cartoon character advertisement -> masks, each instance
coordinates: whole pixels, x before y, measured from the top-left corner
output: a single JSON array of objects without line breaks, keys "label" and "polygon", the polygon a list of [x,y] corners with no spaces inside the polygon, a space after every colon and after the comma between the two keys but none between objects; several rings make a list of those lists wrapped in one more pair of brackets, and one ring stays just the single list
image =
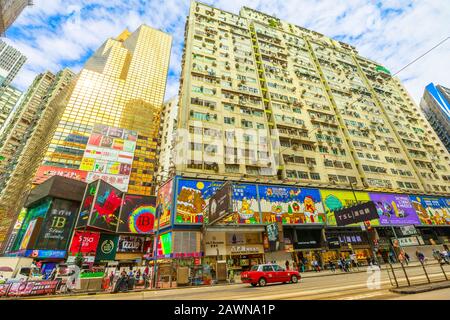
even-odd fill
[{"label": "cartoon character advertisement", "polygon": [[102,180],[100,180],[97,194],[92,211],[89,221],[89,226],[96,228],[114,232],[116,231],[119,218],[120,209],[122,201],[122,192]]},{"label": "cartoon character advertisement", "polygon": [[325,223],[326,219],[324,207],[322,203],[319,190],[315,189],[305,189],[294,187],[270,186],[259,186],[259,193],[262,216],[263,223],[268,223],[281,222],[284,224],[296,224]]},{"label": "cartoon character advertisement", "polygon": [[179,179],[178,184],[176,203],[176,215],[175,220],[177,224],[199,224],[203,223],[204,216],[204,212],[212,195],[222,186],[223,182],[216,181]]},{"label": "cartoon character advertisement", "polygon": [[450,225],[450,204],[448,199],[435,197],[425,196],[415,196],[411,195],[410,198],[412,205],[416,211],[422,225]]},{"label": "cartoon character advertisement", "polygon": [[174,180],[172,179],[164,185],[158,190],[157,199],[157,206],[161,204],[161,210],[162,210],[159,223],[160,223],[160,229],[165,227],[170,226],[171,222],[172,204],[173,190]]},{"label": "cartoon character advertisement", "polygon": [[145,234],[149,234],[153,232],[155,223],[156,200],[156,196],[146,196],[126,194],[124,197],[117,231],[119,233]]},{"label": "cartoon character advertisement", "polygon": [[[333,211],[345,207],[350,207],[357,204],[361,202],[371,201],[370,195],[366,192],[355,191],[355,192],[344,190],[329,190],[325,189],[320,191],[321,197],[325,207],[327,225],[335,226],[337,225],[335,216]],[[370,225],[375,226],[379,226],[379,219],[375,219],[370,221]],[[349,226],[357,226],[360,224],[353,224]]]},{"label": "cartoon character advertisement", "polygon": [[233,184],[232,190],[232,206],[234,214],[229,217],[224,219],[224,223],[256,224],[260,224],[260,217],[258,201],[257,194],[257,186],[248,184]]},{"label": "cartoon character advertisement", "polygon": [[380,225],[414,225],[420,224],[420,220],[415,211],[407,195],[391,194],[373,193],[369,193],[371,199],[375,204],[378,212]]}]

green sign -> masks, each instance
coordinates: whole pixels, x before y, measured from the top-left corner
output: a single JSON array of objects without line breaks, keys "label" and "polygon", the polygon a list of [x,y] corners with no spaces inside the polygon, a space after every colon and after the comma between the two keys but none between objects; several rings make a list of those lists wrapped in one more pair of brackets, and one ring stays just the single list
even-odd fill
[{"label": "green sign", "polygon": [[116,253],[118,242],[118,236],[109,234],[101,234],[99,243],[98,243],[95,260],[96,262],[109,261],[114,261]]},{"label": "green sign", "polygon": [[389,75],[391,75],[391,72],[386,68],[382,66],[377,66],[376,69],[377,72],[383,72]]}]

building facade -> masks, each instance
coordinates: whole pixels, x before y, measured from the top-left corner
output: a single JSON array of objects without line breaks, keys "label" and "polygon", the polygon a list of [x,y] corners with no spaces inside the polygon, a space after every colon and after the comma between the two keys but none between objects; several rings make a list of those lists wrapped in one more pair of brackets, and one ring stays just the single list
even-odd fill
[{"label": "building facade", "polygon": [[255,178],[280,181],[294,181],[302,184],[326,187],[347,187],[351,184],[360,189],[448,194],[450,185],[444,177],[449,168],[450,156],[408,94],[399,81],[391,76],[386,68],[359,55],[354,47],[251,9],[243,8],[238,16],[193,1],[186,26],[179,108],[179,127],[189,132],[189,151],[178,157],[177,170],[181,172],[212,174],[220,177]]},{"label": "building facade", "polygon": [[426,87],[420,105],[427,119],[449,152],[450,152],[450,89],[440,85],[435,85],[432,83]]},{"label": "building facade", "polygon": [[19,51],[2,40],[0,38],[0,85],[1,87],[9,85],[26,61],[27,58]]},{"label": "building facade", "polygon": [[161,116],[161,127],[160,131],[161,135],[160,140],[159,159],[158,170],[158,176],[160,176],[162,181],[164,181],[168,179],[174,167],[174,161],[173,156],[174,150],[175,136],[177,127],[178,107],[178,97],[175,97],[164,103],[163,110]]},{"label": "building facade", "polygon": [[[400,247],[393,240],[397,235],[410,255],[419,245],[423,252],[431,253],[432,244],[448,246],[450,242],[450,185],[446,176],[450,166],[450,156],[402,85],[385,67],[360,55],[354,47],[246,7],[237,15],[192,0],[185,28],[185,45],[182,58],[182,72],[180,80],[178,122],[174,159],[177,175],[159,188],[158,197],[163,209],[163,216],[169,215],[171,223],[160,230],[160,241],[168,245],[155,253],[163,264],[170,257],[175,268],[189,266],[195,281],[207,283],[197,262],[201,256],[203,265],[212,264],[222,280],[255,264],[274,260],[282,264],[287,260],[303,264],[308,271],[314,259],[321,264],[354,254],[360,263],[365,264],[372,256],[388,262],[389,256],[397,256]],[[374,202],[379,218],[347,226],[337,225],[335,211],[364,202]],[[228,194],[227,217],[211,225],[209,215],[217,203]],[[273,243],[269,242],[266,225],[278,224],[278,239]],[[411,238],[400,228],[405,225],[413,225],[415,229]]]},{"label": "building facade", "polygon": [[3,133],[13,117],[14,111],[22,96],[22,91],[21,91],[10,85],[0,87],[0,134],[4,134]]},{"label": "building facade", "polygon": [[[129,179],[123,187],[130,193],[150,195],[154,186],[153,174],[156,170],[156,153],[159,134],[160,114],[163,102],[171,47],[171,37],[165,33],[143,25],[133,33],[125,31],[117,38],[107,40],[86,63],[76,80],[73,90],[69,93],[68,102],[45,154],[42,166],[77,170],[82,168],[87,171],[95,171],[87,165],[95,165],[91,162],[82,164],[86,148],[95,125],[104,125],[114,127],[121,133],[124,129],[137,132],[136,147],[131,157],[132,161]],[[123,139],[115,142],[124,145]]]},{"label": "building facade", "polygon": [[33,0],[0,0],[0,34],[3,35],[6,31],[14,22],[24,9],[28,6],[33,5]]},{"label": "building facade", "polygon": [[64,109],[64,104],[74,73],[68,69],[64,69],[55,75],[49,72],[38,75],[26,94],[15,115],[13,120],[2,135],[0,147],[0,155],[5,159],[1,162],[0,189],[0,213],[1,217],[0,240],[6,237],[16,218],[32,186],[33,178],[42,160],[49,142]]}]

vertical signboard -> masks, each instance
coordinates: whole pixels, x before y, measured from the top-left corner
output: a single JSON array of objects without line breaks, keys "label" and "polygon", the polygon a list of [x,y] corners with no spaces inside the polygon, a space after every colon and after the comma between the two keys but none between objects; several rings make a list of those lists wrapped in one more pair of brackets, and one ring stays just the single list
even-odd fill
[{"label": "vertical signboard", "polygon": [[123,201],[117,232],[120,233],[145,234],[149,234],[154,232],[156,204],[156,197],[152,196],[145,196],[124,194]]},{"label": "vertical signboard", "polygon": [[93,206],[95,197],[98,187],[99,181],[95,181],[87,185],[87,186],[83,200],[80,209],[77,222],[76,224],[76,228],[81,228],[87,226],[89,219]]},{"label": "vertical signboard", "polygon": [[40,234],[35,247],[36,249],[55,250],[66,250],[78,211],[79,204],[77,202],[59,199],[54,199],[51,208],[47,213],[41,228]]},{"label": "vertical signboard", "polygon": [[131,166],[133,161],[137,138],[137,132],[120,128],[112,127],[100,124],[95,124],[87,144],[82,161],[80,165],[80,170],[87,171],[86,182],[91,182],[100,179],[105,181],[117,188],[123,192],[127,192],[131,170]]},{"label": "vertical signboard", "polygon": [[161,187],[159,188],[157,198],[157,206],[161,205],[161,210],[162,210],[159,223],[160,223],[160,229],[165,227],[170,226],[172,217],[172,208],[173,194],[174,178]]}]

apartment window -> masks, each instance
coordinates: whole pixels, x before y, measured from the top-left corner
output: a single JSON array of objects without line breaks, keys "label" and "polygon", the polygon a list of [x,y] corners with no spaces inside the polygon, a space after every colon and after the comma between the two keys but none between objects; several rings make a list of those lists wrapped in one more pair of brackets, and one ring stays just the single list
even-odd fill
[{"label": "apartment window", "polygon": [[309,177],[308,172],[301,171],[297,171],[298,175],[298,178],[301,179],[309,179]]},{"label": "apartment window", "polygon": [[305,144],[303,144],[303,148],[304,150],[313,151],[314,149],[311,145]]},{"label": "apartment window", "polygon": [[239,167],[240,169],[239,165],[230,164],[226,164],[225,167],[225,172],[230,173],[239,173]]},{"label": "apartment window", "polygon": [[312,180],[320,180],[320,174],[318,173],[310,173],[310,176]]},{"label": "apartment window", "polygon": [[234,125],[235,123],[235,118],[233,117],[224,117],[224,122],[225,124],[229,124]]},{"label": "apartment window", "polygon": [[198,143],[195,143],[191,142],[191,148],[189,149],[197,151],[202,151],[202,144]]},{"label": "apartment window", "polygon": [[286,170],[286,176],[289,178],[297,178],[297,174],[295,170]]}]

